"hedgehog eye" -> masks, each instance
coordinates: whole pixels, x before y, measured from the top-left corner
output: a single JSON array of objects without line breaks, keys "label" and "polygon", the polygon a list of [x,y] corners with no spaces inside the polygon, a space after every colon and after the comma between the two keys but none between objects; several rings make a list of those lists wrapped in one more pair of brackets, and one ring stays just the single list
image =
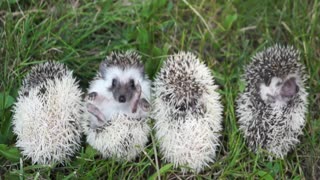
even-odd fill
[{"label": "hedgehog eye", "polygon": [[116,79],[112,79],[112,87],[115,87],[117,83],[117,80]]},{"label": "hedgehog eye", "polygon": [[130,79],[130,83],[129,81],[130,85],[131,88],[135,88],[135,84],[133,79]]}]

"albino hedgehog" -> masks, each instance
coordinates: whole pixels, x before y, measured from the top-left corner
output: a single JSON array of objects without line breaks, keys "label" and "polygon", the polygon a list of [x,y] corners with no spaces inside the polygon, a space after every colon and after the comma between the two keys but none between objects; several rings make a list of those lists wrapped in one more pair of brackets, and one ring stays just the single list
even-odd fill
[{"label": "albino hedgehog", "polygon": [[87,136],[87,142],[96,149],[101,152],[104,157],[115,157],[120,160],[133,160],[144,148],[148,140],[150,129],[147,123],[150,106],[150,81],[144,72],[144,67],[140,60],[140,56],[133,52],[129,52],[122,53],[112,53],[100,64],[100,68],[98,73],[94,80],[90,83],[86,100],[87,114],[88,116],[82,125]]},{"label": "albino hedgehog", "polygon": [[307,93],[304,85],[307,78],[305,71],[305,67],[299,63],[299,52],[292,47],[285,47],[276,45],[258,53],[252,58],[252,62],[246,67],[246,71],[244,76],[244,80],[247,84],[244,92],[240,94],[237,103],[237,115],[239,119],[238,123],[251,150],[256,151],[260,148],[265,149],[276,157],[282,158],[299,143],[298,136],[302,134],[302,130],[305,125],[305,115],[307,108]]},{"label": "albino hedgehog", "polygon": [[29,73],[24,79],[17,101],[14,106],[13,113],[13,130],[17,137],[16,146],[22,150],[22,154],[28,158],[31,158],[32,163],[46,164],[63,163],[71,158],[79,148],[80,144],[81,131],[80,120],[82,113],[81,97],[82,93],[78,86],[78,82],[72,76],[72,71],[62,64],[50,61],[33,67]]},{"label": "albino hedgehog", "polygon": [[182,170],[184,172],[189,171],[200,172],[214,160],[219,142],[220,131],[222,130],[221,124],[222,118],[222,106],[220,102],[220,96],[216,91],[217,89],[210,71],[196,56],[191,53],[180,52],[169,57],[160,71],[155,78],[153,86],[153,105],[152,116],[155,120],[156,137],[159,141],[160,150],[166,161],[173,163],[175,167],[182,166],[188,166],[190,169],[183,167]]}]

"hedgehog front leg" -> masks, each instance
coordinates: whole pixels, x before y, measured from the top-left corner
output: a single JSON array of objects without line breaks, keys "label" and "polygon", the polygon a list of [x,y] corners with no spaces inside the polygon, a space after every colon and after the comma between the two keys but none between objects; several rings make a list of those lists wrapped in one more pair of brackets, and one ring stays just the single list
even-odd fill
[{"label": "hedgehog front leg", "polygon": [[100,95],[96,92],[92,92],[88,94],[88,100],[94,102],[94,104],[100,104],[105,101],[107,101],[109,100],[105,97]]},{"label": "hedgehog front leg", "polygon": [[94,105],[90,103],[87,104],[88,112],[89,112],[95,116],[97,117],[98,121],[102,123],[106,121],[104,120],[106,120],[104,116],[98,108]]},{"label": "hedgehog front leg", "polygon": [[138,105],[141,95],[142,90],[141,89],[141,85],[138,83],[136,86],[136,90],[133,96],[132,101],[132,105],[131,103],[132,109],[132,113],[136,113],[137,111]]},{"label": "hedgehog front leg", "polygon": [[95,129],[98,127],[102,127],[105,124],[110,125],[109,121],[108,123],[104,115],[97,106],[93,105],[98,103],[100,103],[106,99],[98,94],[97,92],[92,92],[88,94],[88,99],[93,102],[94,102],[94,104],[90,103],[87,104],[87,108],[88,112],[95,116],[97,120],[98,121],[92,122],[91,123],[91,127]]},{"label": "hedgehog front leg", "polygon": [[151,106],[149,102],[144,98],[141,98],[141,92],[142,94],[141,86],[142,85],[138,84],[136,86],[136,91],[134,95],[133,94],[132,103],[132,113],[136,113],[138,108],[138,107],[142,109],[142,111],[147,112],[149,111]]},{"label": "hedgehog front leg", "polygon": [[90,103],[88,103],[87,106],[88,112],[95,116],[97,120],[98,121],[93,122],[93,121],[90,122],[91,128],[96,129],[96,128],[104,126],[105,124],[109,125],[109,123],[107,122],[105,117],[101,111],[94,105]]},{"label": "hedgehog front leg", "polygon": [[149,102],[144,98],[140,99],[139,103],[139,107],[141,107],[141,108],[144,112],[148,112],[151,108],[151,106]]},{"label": "hedgehog front leg", "polygon": [[90,101],[94,101],[98,95],[97,92],[92,92],[88,94],[88,98]]}]

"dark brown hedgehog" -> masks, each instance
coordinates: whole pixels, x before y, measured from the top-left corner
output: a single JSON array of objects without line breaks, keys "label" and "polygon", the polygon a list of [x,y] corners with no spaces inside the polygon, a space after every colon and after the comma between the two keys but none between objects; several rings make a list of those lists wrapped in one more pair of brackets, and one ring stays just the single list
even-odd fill
[{"label": "dark brown hedgehog", "polygon": [[305,68],[299,61],[299,52],[292,47],[285,47],[276,45],[258,53],[252,58],[252,62],[247,66],[243,80],[247,84],[244,92],[240,94],[237,103],[237,115],[239,119],[238,123],[251,150],[256,151],[260,148],[265,149],[275,156],[282,158],[299,143],[298,136],[302,134],[302,130],[305,125],[305,115],[307,108],[307,94],[305,84],[307,77],[305,72]]}]

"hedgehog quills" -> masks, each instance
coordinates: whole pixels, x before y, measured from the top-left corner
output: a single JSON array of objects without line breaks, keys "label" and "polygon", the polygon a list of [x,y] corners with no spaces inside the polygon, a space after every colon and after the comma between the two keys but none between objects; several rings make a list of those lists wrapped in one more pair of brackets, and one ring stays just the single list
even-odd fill
[{"label": "hedgehog quills", "polygon": [[180,52],[169,57],[160,71],[155,78],[153,88],[153,107],[152,116],[155,120],[156,137],[159,142],[160,150],[166,161],[173,163],[175,167],[184,166],[182,169],[183,172],[189,171],[200,172],[213,161],[216,155],[216,151],[219,144],[219,139],[221,128],[222,114],[222,106],[220,102],[220,96],[216,91],[217,87],[214,83],[214,81],[210,71],[196,56],[191,53]]},{"label": "hedgehog quills", "polygon": [[273,156],[282,158],[299,143],[298,136],[302,134],[302,130],[305,125],[305,114],[307,110],[307,92],[304,84],[307,78],[303,65],[299,63],[299,52],[291,47],[285,47],[276,45],[256,54],[252,59],[252,61],[246,68],[243,80],[246,84],[244,92],[240,93],[237,102],[237,109],[238,123],[250,149],[255,152],[260,148],[267,150],[271,159]]},{"label": "hedgehog quills", "polygon": [[47,164],[62,163],[70,159],[78,149],[80,145],[81,125],[80,127],[81,107],[81,93],[76,80],[72,76],[72,72],[63,65],[57,62],[48,62],[33,67],[30,72],[25,78],[21,87],[18,98],[13,110],[13,128],[14,132],[17,136],[16,146],[22,150],[22,154],[28,158],[31,158],[32,163]]},{"label": "hedgehog quills", "polygon": [[100,64],[100,70],[94,80],[90,84],[88,91],[88,95],[86,99],[87,109],[86,113],[87,117],[82,125],[87,138],[87,142],[94,148],[98,150],[105,158],[113,157],[117,160],[121,161],[126,160],[128,161],[133,160],[143,151],[148,140],[150,129],[148,122],[150,112],[140,105],[144,103],[147,105],[150,98],[150,81],[144,73],[144,67],[140,60],[140,56],[133,52],[128,51],[124,53],[112,53]]}]

